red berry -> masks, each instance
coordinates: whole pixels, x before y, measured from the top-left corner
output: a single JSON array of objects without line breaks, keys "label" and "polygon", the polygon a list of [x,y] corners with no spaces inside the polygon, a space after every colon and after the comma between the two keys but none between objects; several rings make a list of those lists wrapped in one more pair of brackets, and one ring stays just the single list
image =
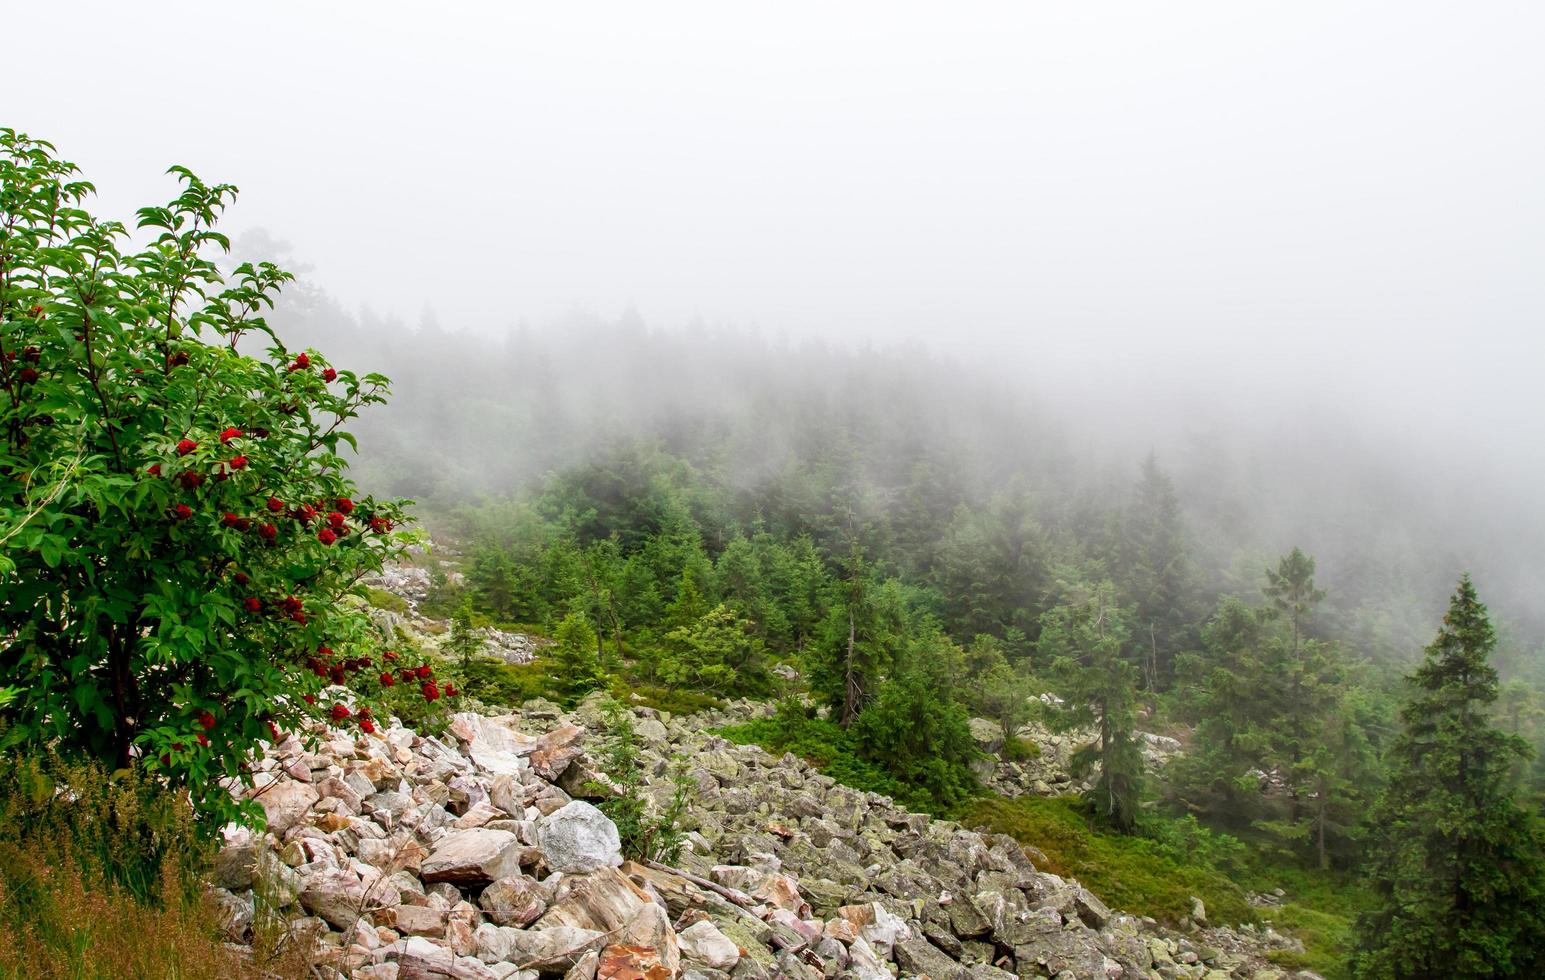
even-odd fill
[{"label": "red berry", "polygon": [[39,373],[35,368],[27,367],[21,370],[18,374],[19,379],[22,384],[31,384],[36,382],[39,378]]},{"label": "red berry", "polygon": [[220,433],[219,438],[221,444],[225,444],[236,438],[240,438],[246,434],[238,428],[233,427],[229,427]]},{"label": "red berry", "polygon": [[202,747],[208,747],[210,743],[207,737],[204,733],[201,732],[197,734],[197,740]]},{"label": "red berry", "polygon": [[162,469],[160,464],[153,464],[147,469],[147,473],[152,476],[159,478],[162,474]]},{"label": "red berry", "polygon": [[243,600],[244,607],[248,613],[257,613],[261,611],[262,605],[261,600],[256,597],[249,597]]},{"label": "red berry", "polygon": [[422,685],[421,692],[426,701],[433,701],[438,699],[441,693],[438,687],[432,680]]},{"label": "red berry", "polygon": [[387,650],[383,654],[383,659],[388,660],[394,660],[398,659],[398,654],[394,651]]},{"label": "red berry", "polygon": [[197,443],[188,439],[181,439],[176,446],[176,451],[179,456],[186,456],[197,449]]},{"label": "red berry", "polygon": [[269,511],[273,513],[280,513],[285,509],[285,505],[278,498],[270,496],[267,501],[266,506]]},{"label": "red berry", "polygon": [[308,355],[304,352],[297,355],[293,362],[289,367],[289,371],[293,372],[307,369],[310,365],[310,360]]},{"label": "red berry", "polygon": [[168,357],[167,361],[168,365],[172,367],[183,366],[189,363],[189,356],[186,352],[180,351]]},{"label": "red berry", "polygon": [[430,677],[432,673],[432,667],[428,664],[424,664],[419,666],[416,670],[417,675],[420,679],[424,679]]},{"label": "red berry", "polygon": [[41,359],[41,352],[39,347],[35,346],[27,346],[23,351],[23,359],[32,363],[39,363]]},{"label": "red berry", "polygon": [[351,513],[355,506],[354,502],[350,498],[345,497],[336,499],[335,503],[337,510],[345,514]]},{"label": "red berry", "polygon": [[385,687],[389,687],[395,685],[395,679],[390,672],[385,672],[380,675],[379,680],[380,684]]},{"label": "red berry", "polygon": [[191,490],[195,489],[201,485],[204,481],[204,476],[197,472],[191,470],[182,472],[179,476],[179,480],[184,489]]},{"label": "red berry", "polygon": [[271,543],[277,538],[277,527],[270,523],[259,524],[258,531],[259,536],[264,540]]},{"label": "red berry", "polygon": [[337,511],[328,512],[327,521],[330,527],[336,530],[342,528],[346,520],[344,514]]},{"label": "red berry", "polygon": [[328,671],[328,675],[331,682],[336,685],[341,685],[345,683],[347,678],[343,665],[333,665]]},{"label": "red berry", "polygon": [[337,379],[337,373],[333,368],[329,367],[322,372],[322,377],[325,382],[331,382]]},{"label": "red berry", "polygon": [[266,723],[271,736],[271,742],[276,743],[280,742],[282,739],[281,734],[273,722],[271,721]]},{"label": "red berry", "polygon": [[40,305],[34,305],[31,309],[32,316],[39,317],[43,315],[43,307]]},{"label": "red berry", "polygon": [[212,729],[216,725],[216,720],[212,713],[204,711],[199,714],[198,720],[201,726],[206,730]]},{"label": "red berry", "polygon": [[248,458],[242,454],[234,457],[227,463],[231,470],[240,470],[244,468],[248,465]]},{"label": "red berry", "polygon": [[336,540],[337,536],[333,531],[327,528],[323,528],[317,535],[317,540],[321,542],[324,546],[330,546]]},{"label": "red berry", "polygon": [[361,730],[367,734],[373,734],[375,731],[375,727],[373,723],[370,719],[365,719],[360,722]]},{"label": "red berry", "polygon": [[250,580],[249,576],[245,573],[239,571],[234,574],[233,578],[236,584],[241,585],[246,585]]},{"label": "red berry", "polygon": [[455,697],[458,693],[453,684],[447,684],[444,690],[445,695],[448,697]]},{"label": "red berry", "polygon": [[184,504],[179,504],[174,507],[175,517],[179,520],[185,520],[191,518],[193,512],[191,508]]},{"label": "red berry", "polygon": [[316,509],[308,504],[304,504],[292,511],[292,516],[305,526],[316,516]]},{"label": "red berry", "polygon": [[350,712],[348,708],[341,704],[335,704],[332,708],[330,713],[333,720],[338,721],[344,720],[350,716]]},{"label": "red berry", "polygon": [[224,512],[222,519],[222,524],[227,527],[236,527],[240,523],[241,519],[238,515],[230,512]]},{"label": "red berry", "polygon": [[314,695],[310,694],[303,695],[303,699],[307,704],[313,705],[316,703],[316,699]]}]

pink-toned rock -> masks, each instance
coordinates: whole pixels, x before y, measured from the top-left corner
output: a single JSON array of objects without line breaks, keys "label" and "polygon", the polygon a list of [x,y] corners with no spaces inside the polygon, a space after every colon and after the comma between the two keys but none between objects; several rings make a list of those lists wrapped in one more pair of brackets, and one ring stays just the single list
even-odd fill
[{"label": "pink-toned rock", "polygon": [[445,934],[449,913],[428,907],[401,905],[395,909],[395,927],[399,933],[438,938]]},{"label": "pink-toned rock", "polygon": [[524,927],[537,920],[546,911],[546,904],[531,879],[517,876],[497,880],[484,889],[478,900],[486,918],[495,925],[507,927]]},{"label": "pink-toned rock", "polygon": [[420,866],[420,877],[425,883],[448,882],[459,884],[482,884],[519,873],[521,849],[516,835],[507,831],[478,828],[452,832],[443,839]]},{"label": "pink-toned rock", "polygon": [[287,830],[301,822],[310,809],[321,798],[316,789],[309,784],[291,781],[281,781],[251,792],[253,796],[264,810],[268,831],[281,838]]},{"label": "pink-toned rock", "polygon": [[810,915],[810,907],[801,896],[796,882],[788,875],[780,874],[772,874],[753,893],[752,897],[780,909],[788,910],[801,918]]},{"label": "pink-toned rock", "polygon": [[566,770],[571,762],[581,754],[584,730],[576,725],[565,725],[539,738],[530,756],[531,768],[546,781],[554,781]]}]

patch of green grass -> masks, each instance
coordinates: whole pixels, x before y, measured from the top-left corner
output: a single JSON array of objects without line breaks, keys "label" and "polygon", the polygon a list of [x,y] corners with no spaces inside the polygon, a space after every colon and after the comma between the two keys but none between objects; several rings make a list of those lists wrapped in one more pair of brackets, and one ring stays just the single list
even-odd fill
[{"label": "patch of green grass", "polygon": [[717,698],[700,692],[650,685],[632,683],[616,677],[611,684],[612,696],[623,703],[648,707],[675,715],[686,715],[721,708],[724,702]]},{"label": "patch of green grass", "polygon": [[1306,950],[1302,954],[1279,951],[1267,956],[1274,964],[1289,968],[1310,970],[1329,980],[1345,980],[1348,976],[1347,959],[1354,943],[1353,920],[1343,913],[1315,908],[1298,901],[1285,901],[1280,907],[1260,910],[1261,918],[1282,933],[1294,936],[1303,942]]},{"label": "patch of green grass", "polygon": [[1198,896],[1207,905],[1209,921],[1224,923],[1257,922],[1255,911],[1248,905],[1244,890],[1221,871],[1178,861],[1161,843],[1147,838],[1091,830],[1076,800],[1065,798],[1020,797],[1016,799],[988,798],[972,802],[961,815],[962,823],[1009,835],[1041,852],[1047,859],[1046,871],[1077,879],[1115,908],[1151,917],[1172,925],[1191,912],[1191,896]]},{"label": "patch of green grass", "polygon": [[1043,751],[1038,743],[1022,737],[1015,736],[1006,739],[1001,754],[1004,759],[1010,761],[1025,761],[1039,759]]},{"label": "patch of green grass", "polygon": [[370,587],[365,589],[367,602],[373,607],[401,614],[406,614],[410,608],[408,601],[402,597],[386,590]]},{"label": "patch of green grass", "polygon": [[[1045,855],[1045,871],[1078,879],[1116,909],[1151,916],[1172,926],[1190,913],[1192,895],[1204,900],[1211,923],[1265,923],[1304,942],[1304,953],[1273,953],[1271,961],[1285,968],[1312,970],[1329,980],[1346,980],[1354,919],[1367,900],[1365,892],[1345,872],[1324,872],[1295,865],[1265,861],[1246,842],[1209,830],[1192,819],[1149,815],[1140,836],[1125,836],[1091,828],[1077,801],[1070,798],[981,799],[968,806],[959,818],[968,825],[1011,835]],[[1247,892],[1264,892],[1281,887],[1285,893],[1281,906],[1257,909],[1247,903]]]}]

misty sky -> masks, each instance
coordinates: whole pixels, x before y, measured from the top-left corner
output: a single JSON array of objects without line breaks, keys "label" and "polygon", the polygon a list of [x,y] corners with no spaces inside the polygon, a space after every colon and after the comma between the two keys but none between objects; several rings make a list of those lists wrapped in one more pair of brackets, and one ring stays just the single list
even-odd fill
[{"label": "misty sky", "polygon": [[538,325],[576,307],[614,316],[631,303],[649,323],[724,322],[797,336],[923,340],[1065,391],[1203,390],[1236,398],[1332,400],[1420,436],[1433,419],[1477,419],[1500,432],[1507,452],[1541,456],[1545,227],[1545,7],[1521,3],[1236,3],[1010,4],[61,3],[10,5],[5,14],[7,97],[0,122],[52,140],[99,184],[101,208],[115,215],[168,195],[170,162],[243,187],[230,230],[264,227],[313,267],[312,278],[346,302],[415,319],[428,303],[445,325],[498,330],[522,318]]}]

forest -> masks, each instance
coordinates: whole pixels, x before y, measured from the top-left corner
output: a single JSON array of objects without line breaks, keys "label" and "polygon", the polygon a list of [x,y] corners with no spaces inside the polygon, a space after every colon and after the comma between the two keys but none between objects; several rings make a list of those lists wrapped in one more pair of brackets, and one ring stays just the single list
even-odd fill
[{"label": "forest", "polygon": [[1545,974],[1545,564],[1541,165],[1545,16],[1522,6],[1360,5],[982,5],[451,5],[108,6],[75,12],[65,0],[6,10],[8,99],[0,126],[0,978],[419,980],[1529,980]]},{"label": "forest", "polygon": [[[1494,554],[1472,585],[1450,542],[1429,534],[1411,512],[1358,510],[1367,503],[1316,490],[1398,462],[1284,456],[1287,463],[1229,462],[1244,434],[1225,435],[1212,450],[1184,453],[1180,479],[1155,451],[1118,461],[1079,446],[1078,434],[1036,413],[1031,399],[989,377],[907,350],[795,348],[729,332],[656,332],[629,321],[519,336],[472,390],[435,375],[476,339],[466,334],[371,323],[353,328],[383,369],[401,378],[398,401],[361,428],[361,471],[380,481],[382,491],[420,495],[419,513],[448,553],[427,608],[466,620],[531,631],[556,639],[543,669],[465,680],[567,700],[594,688],[653,692],[684,708],[729,696],[780,699],[777,718],[729,734],[779,751],[793,749],[847,781],[940,814],[969,815],[1045,837],[1062,817],[1033,804],[993,801],[973,777],[969,717],[1001,724],[1009,752],[1021,725],[1088,726],[1098,733],[1082,757],[1097,778],[1077,817],[1098,833],[1125,836],[1180,858],[1179,867],[1292,886],[1323,918],[1327,960],[1345,956],[1357,917],[1378,906],[1363,877],[1389,845],[1382,807],[1419,777],[1400,768],[1415,718],[1409,674],[1446,642],[1464,611],[1474,645],[1501,672],[1468,678],[1499,731],[1497,787],[1512,786],[1531,813],[1545,800],[1538,616],[1510,552]],[[1186,751],[1160,775],[1145,770],[1140,749],[1144,731],[1178,737]],[[607,351],[591,365],[606,380],[573,393],[544,386],[544,377],[569,375],[567,358]],[[1284,497],[1313,493],[1311,522],[1282,507]],[[470,393],[493,390],[492,373],[509,372],[496,405]],[[1320,467],[1363,468],[1351,478],[1324,475]]]}]

